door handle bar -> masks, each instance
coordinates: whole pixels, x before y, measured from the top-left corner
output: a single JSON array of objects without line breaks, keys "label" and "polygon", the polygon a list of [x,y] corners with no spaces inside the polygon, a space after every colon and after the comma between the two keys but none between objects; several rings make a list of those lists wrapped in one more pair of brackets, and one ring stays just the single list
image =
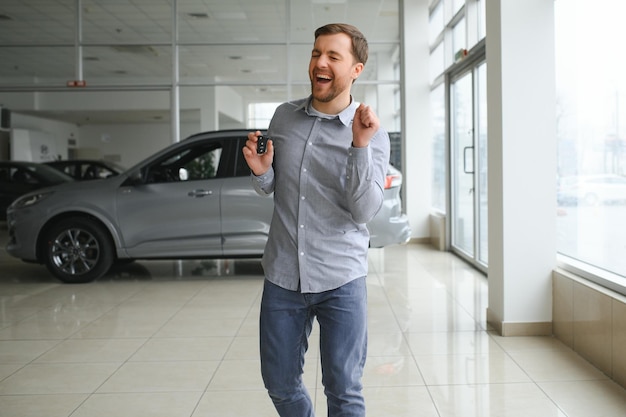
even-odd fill
[{"label": "door handle bar", "polygon": [[210,191],[200,189],[198,190],[194,190],[189,192],[188,195],[190,197],[203,197],[214,194],[213,193],[213,192],[209,190]]},{"label": "door handle bar", "polygon": [[[473,154],[474,148],[473,146],[469,146],[464,148],[463,153],[463,167],[464,173],[469,174],[474,174],[473,163]],[[468,167],[468,163],[467,152],[471,150],[471,161],[472,169],[468,171],[467,165]]]}]

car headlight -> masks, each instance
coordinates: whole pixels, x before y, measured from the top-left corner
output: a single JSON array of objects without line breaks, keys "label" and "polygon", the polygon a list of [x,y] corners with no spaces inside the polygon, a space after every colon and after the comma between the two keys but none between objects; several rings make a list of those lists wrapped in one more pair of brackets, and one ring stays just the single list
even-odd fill
[{"label": "car headlight", "polygon": [[53,194],[53,192],[44,192],[40,193],[32,194],[21,197],[17,199],[11,204],[9,208],[14,209],[18,209],[32,206],[38,203]]}]

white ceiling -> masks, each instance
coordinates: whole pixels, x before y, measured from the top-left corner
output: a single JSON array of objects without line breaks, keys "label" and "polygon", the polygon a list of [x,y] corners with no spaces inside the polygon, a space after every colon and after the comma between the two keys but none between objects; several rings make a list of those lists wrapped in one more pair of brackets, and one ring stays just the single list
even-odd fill
[{"label": "white ceiling", "polygon": [[[177,0],[180,86],[228,85],[237,90],[246,100],[281,101],[286,100],[288,88],[294,98],[308,93],[307,66],[315,28],[330,22],[345,22],[353,24],[362,30],[370,42],[370,59],[361,80],[365,83],[379,80],[376,70],[377,51],[388,55],[399,43],[399,23],[398,0]],[[65,90],[67,81],[83,78],[87,83],[87,89],[108,88],[115,86],[153,88],[171,83],[172,61],[172,28],[173,0],[0,0],[0,91],[20,91],[37,86],[43,90]],[[82,123],[125,123],[135,121],[169,121],[169,112],[85,112],[51,111],[46,117]],[[77,3],[82,15],[82,60],[76,52]],[[196,117],[196,114],[181,114],[181,120]]]}]

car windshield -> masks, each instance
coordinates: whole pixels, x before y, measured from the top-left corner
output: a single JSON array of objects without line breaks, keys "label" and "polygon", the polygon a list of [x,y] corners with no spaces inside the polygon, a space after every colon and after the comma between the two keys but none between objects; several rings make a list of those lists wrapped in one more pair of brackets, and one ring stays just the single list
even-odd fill
[{"label": "car windshield", "polygon": [[73,181],[73,178],[51,167],[44,164],[33,164],[27,166],[26,169],[34,172],[51,183],[56,184]]}]

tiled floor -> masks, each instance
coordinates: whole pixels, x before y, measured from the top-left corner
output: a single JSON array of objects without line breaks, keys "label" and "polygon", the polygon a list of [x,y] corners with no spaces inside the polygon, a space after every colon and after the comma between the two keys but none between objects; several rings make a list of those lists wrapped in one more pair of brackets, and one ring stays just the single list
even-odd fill
[{"label": "tiled floor", "polygon": [[[8,257],[4,249],[6,230],[0,228],[0,417],[145,417],[253,417],[276,416],[260,380],[257,347],[257,323],[262,274],[258,261],[233,261],[137,262],[118,269],[96,283],[66,286],[51,278],[43,267],[21,263]],[[370,347],[364,380],[368,416],[393,417],[498,417],[516,416],[621,417],[626,416],[626,392],[555,339],[544,337],[502,338],[486,330],[487,283],[485,277],[454,257],[419,244],[371,250],[369,283]],[[315,346],[312,342],[304,377],[315,400],[318,417],[326,416]]]}]

